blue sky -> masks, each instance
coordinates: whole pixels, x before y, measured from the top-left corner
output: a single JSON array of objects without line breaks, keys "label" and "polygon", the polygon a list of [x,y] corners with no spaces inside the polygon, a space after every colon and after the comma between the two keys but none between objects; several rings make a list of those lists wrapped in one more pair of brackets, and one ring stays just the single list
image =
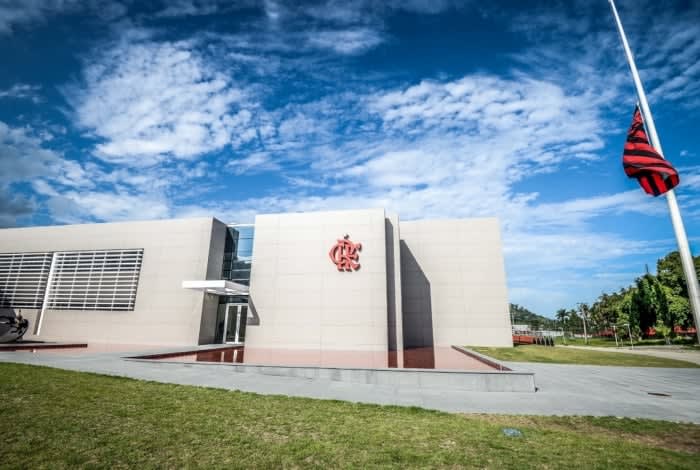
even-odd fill
[{"label": "blue sky", "polygon": [[[545,315],[628,284],[676,245],[664,199],[647,197],[622,171],[621,152],[636,98],[607,1],[478,2],[474,1],[334,1],[302,2],[189,0],[162,2],[87,0],[0,0],[0,227],[213,215],[227,222],[252,222],[256,213],[380,207],[399,213],[403,219],[496,216],[501,220],[510,299]],[[700,1],[619,1],[618,6],[648,92],[665,153],[682,174],[677,192],[694,253],[700,253],[700,176],[698,119],[700,115]]]}]

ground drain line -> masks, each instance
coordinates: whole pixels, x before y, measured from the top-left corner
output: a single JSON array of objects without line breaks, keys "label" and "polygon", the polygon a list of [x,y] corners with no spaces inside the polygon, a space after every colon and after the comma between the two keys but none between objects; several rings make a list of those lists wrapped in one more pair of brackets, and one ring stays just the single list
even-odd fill
[{"label": "ground drain line", "polygon": [[660,392],[647,392],[648,395],[663,397],[670,397],[673,395],[669,394]]}]

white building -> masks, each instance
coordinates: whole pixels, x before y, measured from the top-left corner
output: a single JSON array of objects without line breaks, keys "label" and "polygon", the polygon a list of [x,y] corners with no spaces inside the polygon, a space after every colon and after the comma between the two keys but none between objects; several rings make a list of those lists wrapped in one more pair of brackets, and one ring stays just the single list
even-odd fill
[{"label": "white building", "polygon": [[257,216],[253,226],[227,225],[213,218],[205,218],[3,229],[0,233],[0,311],[20,313],[33,324],[24,339],[132,344],[191,345],[221,342],[245,342],[246,348],[309,351],[327,355],[349,351],[366,353],[370,365],[385,366],[393,351],[400,362],[403,349],[458,345],[512,346],[512,338],[499,227],[496,219],[436,220],[400,222],[398,217],[381,209],[362,210],[264,215]]}]

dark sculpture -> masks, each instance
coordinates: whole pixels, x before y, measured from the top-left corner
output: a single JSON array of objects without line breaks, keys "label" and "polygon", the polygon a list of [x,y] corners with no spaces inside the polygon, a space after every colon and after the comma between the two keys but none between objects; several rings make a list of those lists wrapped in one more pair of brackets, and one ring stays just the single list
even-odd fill
[{"label": "dark sculpture", "polygon": [[29,321],[21,316],[21,314],[18,315],[0,314],[0,343],[7,343],[20,340],[27,331],[29,327]]}]

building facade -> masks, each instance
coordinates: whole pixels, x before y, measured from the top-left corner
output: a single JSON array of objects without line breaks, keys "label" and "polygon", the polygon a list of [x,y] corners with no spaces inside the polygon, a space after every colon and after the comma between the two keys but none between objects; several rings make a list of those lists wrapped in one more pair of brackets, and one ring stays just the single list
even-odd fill
[{"label": "building facade", "polygon": [[213,218],[204,218],[4,229],[0,231],[0,314],[20,314],[31,321],[30,333],[24,339],[130,344],[189,345],[229,342],[245,343],[247,350],[298,350],[330,355],[351,351],[366,355],[369,364],[386,365],[387,352],[395,352],[399,361],[404,348],[462,345],[512,346],[504,265],[497,219],[403,221],[381,209],[344,211],[258,215],[253,226],[227,225]]}]

